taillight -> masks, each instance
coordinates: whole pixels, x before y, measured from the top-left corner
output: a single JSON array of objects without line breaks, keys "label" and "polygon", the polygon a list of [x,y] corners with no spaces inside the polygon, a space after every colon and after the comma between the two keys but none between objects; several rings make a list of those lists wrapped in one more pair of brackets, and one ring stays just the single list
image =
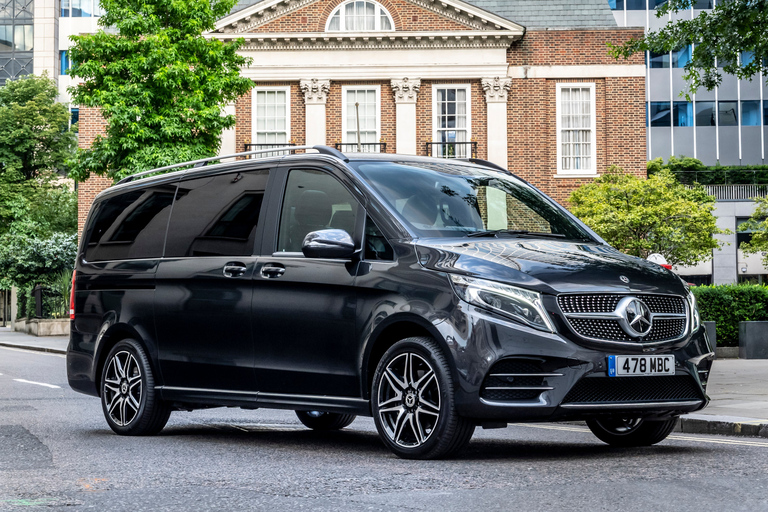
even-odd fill
[{"label": "taillight", "polygon": [[76,272],[74,269],[73,271],[70,298],[70,320],[74,320],[75,316],[75,278]]}]

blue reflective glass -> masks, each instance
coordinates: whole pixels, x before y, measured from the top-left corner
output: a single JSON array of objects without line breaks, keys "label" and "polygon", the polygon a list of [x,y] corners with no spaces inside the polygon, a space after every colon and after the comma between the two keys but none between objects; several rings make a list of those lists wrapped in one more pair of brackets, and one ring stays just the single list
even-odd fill
[{"label": "blue reflective glass", "polygon": [[686,64],[690,62],[692,57],[692,47],[693,46],[689,45],[681,49],[672,52],[672,67],[677,68],[683,68]]},{"label": "blue reflective glass", "polygon": [[738,126],[738,103],[734,101],[720,101],[718,104],[718,120],[719,126]]},{"label": "blue reflective glass", "polygon": [[706,126],[716,126],[715,115],[715,103],[712,101],[700,101],[695,103],[695,122],[697,127]]},{"label": "blue reflective glass", "polygon": [[668,1],[666,0],[650,0],[649,5],[651,9],[658,7],[666,3]]},{"label": "blue reflective glass", "polygon": [[754,60],[754,52],[752,51],[744,51],[740,53],[741,64],[743,65],[747,65],[751,64]]},{"label": "blue reflective glass", "polygon": [[674,126],[679,127],[688,127],[693,126],[693,105],[691,102],[677,101],[673,103],[673,118]]},{"label": "blue reflective glass", "polygon": [[695,0],[693,3],[693,7],[696,9],[711,9],[713,8],[713,4],[712,0]]},{"label": "blue reflective glass", "polygon": [[650,68],[670,68],[670,57],[669,53],[658,53],[650,52]]},{"label": "blue reflective glass", "polygon": [[623,10],[624,8],[624,0],[609,0],[609,5],[612,10]]},{"label": "blue reflective glass", "polygon": [[768,100],[764,100],[763,103],[763,124],[768,127]]},{"label": "blue reflective glass", "polygon": [[67,75],[69,68],[69,62],[68,55],[66,50],[62,50],[58,53],[60,53],[60,75]]},{"label": "blue reflective glass", "polygon": [[653,127],[668,127],[671,125],[670,116],[670,102],[650,102],[650,125]]},{"label": "blue reflective glass", "polygon": [[741,104],[742,126],[760,126],[760,101],[742,101]]},{"label": "blue reflective glass", "polygon": [[627,10],[645,10],[647,6],[646,0],[625,0]]},{"label": "blue reflective glass", "polygon": [[72,108],[71,111],[71,124],[73,125],[79,122],[79,109],[77,108]]}]

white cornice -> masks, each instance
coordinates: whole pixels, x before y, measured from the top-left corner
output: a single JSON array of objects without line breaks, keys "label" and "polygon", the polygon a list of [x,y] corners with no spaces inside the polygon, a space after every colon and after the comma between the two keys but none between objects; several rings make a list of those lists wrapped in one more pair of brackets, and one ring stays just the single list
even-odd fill
[{"label": "white cornice", "polygon": [[508,31],[456,31],[452,32],[410,32],[312,33],[232,34],[208,34],[208,37],[215,38],[223,41],[242,38],[246,41],[239,51],[300,50],[363,50],[449,48],[507,48],[523,34],[515,34]]},{"label": "white cornice", "polygon": [[[485,31],[494,31],[503,30],[512,32],[521,36],[525,30],[523,26],[460,0],[406,0],[420,7],[436,13],[446,18],[476,30]],[[265,0],[256,4],[223,18],[216,23],[214,31],[218,33],[227,33],[244,34],[275,19],[312,3],[317,0]]]}]

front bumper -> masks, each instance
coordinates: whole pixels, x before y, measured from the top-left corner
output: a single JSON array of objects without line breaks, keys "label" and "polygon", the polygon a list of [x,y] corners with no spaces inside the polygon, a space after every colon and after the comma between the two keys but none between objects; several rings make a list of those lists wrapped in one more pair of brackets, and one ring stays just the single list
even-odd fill
[{"label": "front bumper", "polygon": [[[653,418],[663,418],[699,410],[707,405],[706,385],[714,354],[703,327],[696,331],[682,343],[650,348],[639,345],[629,348],[584,346],[557,334],[545,333],[514,323],[465,304],[466,324],[470,327],[452,337],[451,349],[456,362],[458,386],[456,397],[457,409],[461,415],[472,419],[512,422],[575,420],[605,415]],[[645,355],[675,355],[675,375],[665,376],[608,377],[608,355]]]}]

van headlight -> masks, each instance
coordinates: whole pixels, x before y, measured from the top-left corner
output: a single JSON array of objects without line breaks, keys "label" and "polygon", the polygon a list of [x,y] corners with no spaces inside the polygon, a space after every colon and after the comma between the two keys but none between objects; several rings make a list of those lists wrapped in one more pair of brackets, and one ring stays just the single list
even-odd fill
[{"label": "van headlight", "polygon": [[540,293],[483,279],[471,278],[465,276],[450,274],[451,283],[455,292],[460,299],[479,307],[492,310],[519,322],[543,331],[556,332],[552,321],[543,306]]},{"label": "van headlight", "polygon": [[699,314],[695,297],[693,293],[689,289],[688,294],[688,303],[691,313],[691,333],[696,332],[700,328],[701,324],[700,314]]}]

